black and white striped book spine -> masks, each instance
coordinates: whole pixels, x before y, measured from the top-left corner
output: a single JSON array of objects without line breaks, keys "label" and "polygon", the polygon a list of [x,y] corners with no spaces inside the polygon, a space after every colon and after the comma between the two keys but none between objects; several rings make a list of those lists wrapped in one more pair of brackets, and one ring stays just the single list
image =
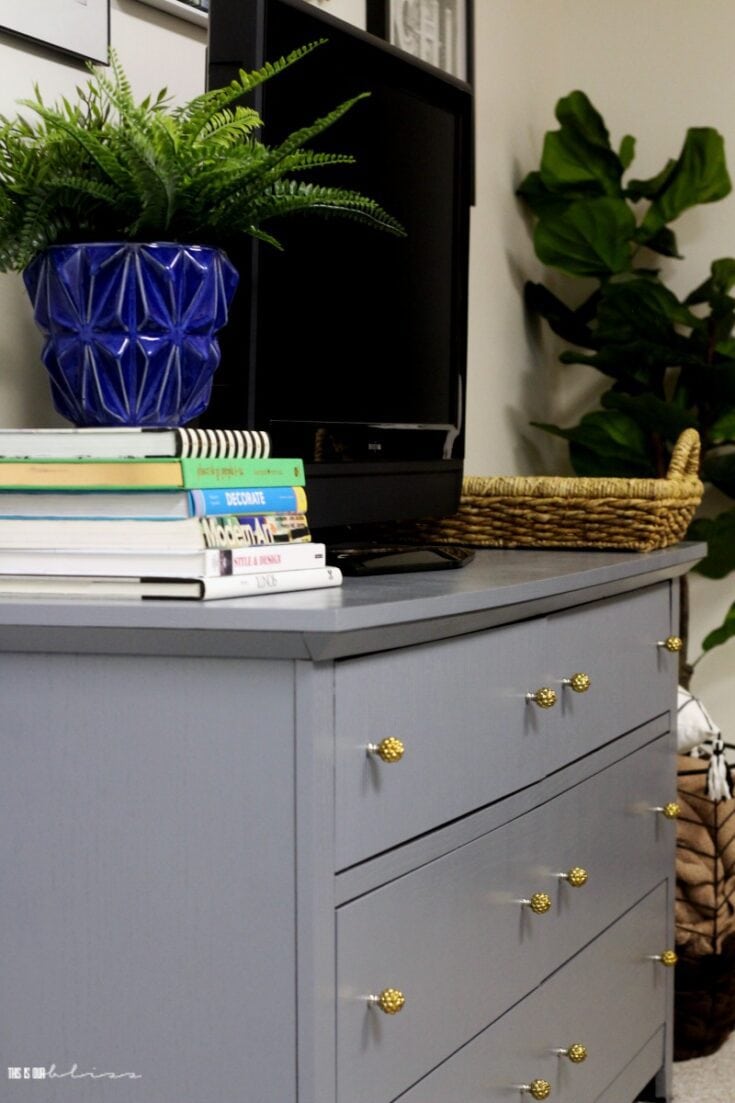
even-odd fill
[{"label": "black and white striped book spine", "polygon": [[270,437],[266,431],[245,429],[211,429],[180,427],[177,431],[180,442],[180,455],[183,459],[187,457],[202,458],[250,458],[261,459],[270,457]]}]

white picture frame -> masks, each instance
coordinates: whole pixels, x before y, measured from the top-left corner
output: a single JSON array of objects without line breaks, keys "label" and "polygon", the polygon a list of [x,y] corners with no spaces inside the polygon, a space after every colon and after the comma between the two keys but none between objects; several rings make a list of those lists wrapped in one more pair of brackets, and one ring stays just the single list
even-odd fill
[{"label": "white picture frame", "polygon": [[208,21],[209,0],[138,0],[142,3],[202,27],[207,27]]},{"label": "white picture frame", "polygon": [[109,17],[109,0],[0,0],[0,30],[16,34],[57,50],[89,60],[107,63],[110,38]]}]

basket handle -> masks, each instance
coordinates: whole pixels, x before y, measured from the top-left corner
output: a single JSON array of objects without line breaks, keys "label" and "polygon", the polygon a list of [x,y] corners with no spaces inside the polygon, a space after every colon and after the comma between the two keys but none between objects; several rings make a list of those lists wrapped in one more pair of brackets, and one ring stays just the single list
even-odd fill
[{"label": "basket handle", "polygon": [[689,476],[698,476],[700,459],[700,438],[698,432],[691,427],[682,431],[673,449],[666,477],[671,479]]}]

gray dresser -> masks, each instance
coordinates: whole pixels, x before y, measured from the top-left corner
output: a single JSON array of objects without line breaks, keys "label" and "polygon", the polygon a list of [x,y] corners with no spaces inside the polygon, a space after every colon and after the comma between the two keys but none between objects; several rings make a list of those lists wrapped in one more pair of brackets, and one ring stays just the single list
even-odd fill
[{"label": "gray dresser", "polygon": [[664,952],[673,946],[673,865],[676,825],[663,809],[676,798],[672,726],[678,656],[664,645],[678,630],[678,580],[705,551],[702,545],[682,544],[657,553],[487,551],[462,570],[345,581],[343,588],[212,603],[3,602],[0,606],[2,716],[0,945],[2,950],[0,1038],[4,1100],[37,1099],[57,1103],[507,1103],[548,1098],[565,1103],[624,1103],[670,1096],[672,975]]}]

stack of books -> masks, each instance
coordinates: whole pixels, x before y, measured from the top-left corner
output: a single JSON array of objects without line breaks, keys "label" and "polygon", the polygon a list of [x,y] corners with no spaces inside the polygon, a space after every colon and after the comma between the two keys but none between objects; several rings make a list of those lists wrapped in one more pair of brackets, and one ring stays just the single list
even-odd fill
[{"label": "stack of books", "polygon": [[272,458],[268,433],[246,430],[69,428],[18,430],[0,429],[0,594],[119,598],[206,600],[339,586],[343,580],[339,569],[326,564],[326,546],[312,540],[308,522],[304,467],[300,458]]}]

